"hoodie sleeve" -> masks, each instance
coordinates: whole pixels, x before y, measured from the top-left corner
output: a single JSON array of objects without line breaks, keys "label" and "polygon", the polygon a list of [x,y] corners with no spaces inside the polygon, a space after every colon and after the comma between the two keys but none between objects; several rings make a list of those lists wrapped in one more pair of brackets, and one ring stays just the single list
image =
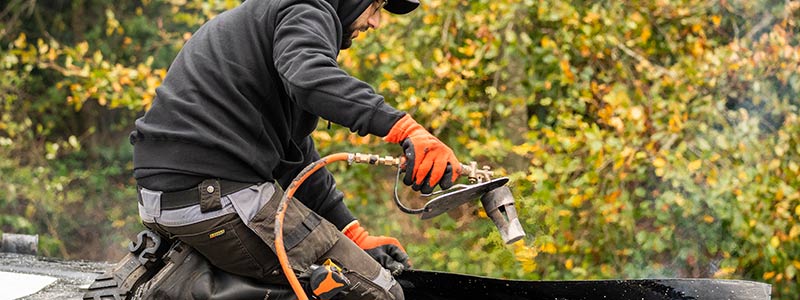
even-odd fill
[{"label": "hoodie sleeve", "polygon": [[[336,226],[340,230],[355,219],[350,211],[343,202],[343,193],[336,188],[335,180],[330,172],[325,168],[321,168],[306,179],[304,183],[299,187],[294,196],[306,206]],[[303,153],[304,161],[294,169],[284,173],[278,180],[281,186],[287,187],[297,174],[306,166],[320,159],[320,156],[315,148],[314,143],[311,137],[307,137],[303,142],[298,145],[301,149]]]},{"label": "hoodie sleeve", "polygon": [[321,0],[314,3],[306,3],[289,5],[278,12],[273,44],[273,58],[278,72],[289,95],[303,110],[346,127],[361,135],[371,134],[383,137],[404,114],[384,102],[384,98],[373,90],[370,85],[351,76],[341,69],[336,61],[343,32],[333,9]]}]

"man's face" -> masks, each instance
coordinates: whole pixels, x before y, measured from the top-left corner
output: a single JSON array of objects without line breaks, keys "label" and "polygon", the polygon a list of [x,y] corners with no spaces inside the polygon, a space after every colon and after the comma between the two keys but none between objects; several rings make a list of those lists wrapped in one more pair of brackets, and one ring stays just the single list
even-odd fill
[{"label": "man's face", "polygon": [[369,28],[376,29],[380,26],[382,9],[386,2],[386,0],[375,0],[350,26],[345,33],[342,49],[348,49],[352,43],[352,40],[356,38],[361,32],[366,32]]}]

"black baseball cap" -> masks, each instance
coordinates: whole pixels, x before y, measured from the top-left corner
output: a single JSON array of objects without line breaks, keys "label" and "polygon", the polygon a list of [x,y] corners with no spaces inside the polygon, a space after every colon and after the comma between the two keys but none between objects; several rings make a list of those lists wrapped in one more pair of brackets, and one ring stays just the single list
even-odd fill
[{"label": "black baseball cap", "polygon": [[417,8],[420,4],[418,0],[386,0],[387,2],[383,8],[393,14],[406,14],[412,11]]}]

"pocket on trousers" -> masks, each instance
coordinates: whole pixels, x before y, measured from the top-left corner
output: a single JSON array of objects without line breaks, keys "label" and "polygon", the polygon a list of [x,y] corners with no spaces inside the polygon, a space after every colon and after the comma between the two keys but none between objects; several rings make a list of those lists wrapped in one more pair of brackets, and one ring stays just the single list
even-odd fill
[{"label": "pocket on trousers", "polygon": [[[183,235],[176,235],[175,237],[194,248],[211,262],[215,266],[225,271],[238,275],[255,278],[263,278],[267,272],[272,270],[276,265],[269,266],[269,261],[265,259],[256,260],[254,252],[259,250],[253,248],[258,246],[261,242],[244,224],[241,219],[237,217],[233,220],[197,234]],[[271,250],[263,246],[262,252],[268,252]],[[255,242],[247,239],[256,239]]]},{"label": "pocket on trousers", "polygon": [[[284,219],[283,230],[284,242],[289,260],[293,270],[299,273],[305,272],[311,264],[318,262],[322,256],[338,241],[338,231],[334,225],[319,216],[296,199],[292,199],[289,203]],[[249,223],[249,227],[275,252],[275,245],[274,241],[275,215],[279,200],[269,201],[256,215]]]},{"label": "pocket on trousers", "polygon": [[374,281],[359,273],[354,271],[347,271],[343,274],[350,280],[350,289],[346,294],[341,297],[341,300],[359,300],[363,299],[378,300],[394,300],[394,297],[385,289],[374,282]]}]

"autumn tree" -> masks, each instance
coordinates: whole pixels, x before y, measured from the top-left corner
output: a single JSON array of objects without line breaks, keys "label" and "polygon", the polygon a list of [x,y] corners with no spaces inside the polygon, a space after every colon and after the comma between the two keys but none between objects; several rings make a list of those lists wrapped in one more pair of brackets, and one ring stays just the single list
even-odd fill
[{"label": "autumn tree", "polygon": [[[429,0],[410,16],[386,16],[387,23],[377,33],[360,37],[353,48],[339,55],[341,67],[374,85],[392,105],[405,110],[453,148],[462,160],[475,160],[509,176],[528,238],[511,246],[503,246],[497,231],[476,203],[426,222],[398,214],[391,199],[394,171],[331,165],[348,204],[368,227],[399,237],[407,246],[416,267],[509,278],[538,279],[582,279],[680,276],[747,279],[772,283],[775,298],[796,299],[800,294],[800,190],[800,120],[800,4],[796,1],[726,1],[672,0],[605,2],[549,0],[493,1]],[[222,0],[68,1],[9,0],[0,9],[0,87],[3,106],[0,122],[0,225],[4,231],[42,234],[44,254],[95,259],[118,259],[126,239],[138,230],[127,133],[134,119],[148,108],[172,58],[199,25],[239,2]],[[359,137],[325,121],[314,135],[322,152],[360,152],[398,154],[399,148],[372,137]],[[406,190],[400,194],[410,205],[425,203]]]}]

